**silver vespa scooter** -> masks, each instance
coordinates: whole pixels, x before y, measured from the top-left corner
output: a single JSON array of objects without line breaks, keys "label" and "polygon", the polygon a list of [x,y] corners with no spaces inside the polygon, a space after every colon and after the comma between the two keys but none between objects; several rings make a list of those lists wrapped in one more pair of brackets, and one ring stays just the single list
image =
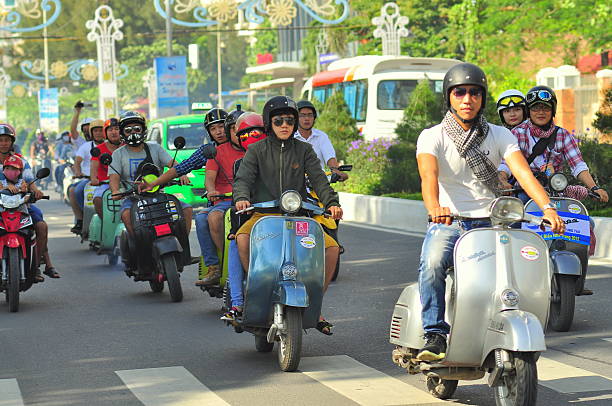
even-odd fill
[{"label": "silver vespa scooter", "polygon": [[[541,352],[546,350],[543,326],[547,323],[549,306],[552,270],[546,242],[534,232],[510,228],[510,224],[521,220],[540,225],[542,218],[526,214],[521,200],[511,197],[500,197],[492,202],[490,208],[491,228],[478,228],[464,233],[458,240],[454,249],[454,267],[448,271],[446,290],[446,319],[451,327],[445,359],[431,363],[417,360],[417,353],[425,344],[421,315],[422,309],[417,282],[405,287],[396,304],[390,326],[390,342],[397,347],[392,353],[392,360],[411,374],[425,373],[428,390],[437,398],[447,399],[452,396],[460,380],[477,380],[489,372],[488,385],[494,389],[497,405],[535,405],[537,391],[537,375],[536,362]],[[453,216],[455,221],[465,219],[459,216]]]}]

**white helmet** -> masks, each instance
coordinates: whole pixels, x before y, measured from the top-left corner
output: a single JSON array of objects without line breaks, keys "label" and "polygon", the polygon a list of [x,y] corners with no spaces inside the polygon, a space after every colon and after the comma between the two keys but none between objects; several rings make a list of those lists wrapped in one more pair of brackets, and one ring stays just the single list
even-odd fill
[{"label": "white helmet", "polygon": [[514,107],[521,107],[523,111],[523,119],[527,118],[527,107],[525,95],[520,91],[516,89],[505,90],[498,98],[497,103],[497,110],[501,121],[504,125],[508,126],[505,121],[502,112],[503,110]]}]

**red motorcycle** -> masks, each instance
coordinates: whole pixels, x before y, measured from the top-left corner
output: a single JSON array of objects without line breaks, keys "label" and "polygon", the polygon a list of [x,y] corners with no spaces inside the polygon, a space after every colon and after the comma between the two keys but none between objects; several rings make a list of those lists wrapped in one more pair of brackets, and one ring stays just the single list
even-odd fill
[{"label": "red motorcycle", "polygon": [[[36,236],[32,219],[28,212],[28,203],[34,203],[34,196],[30,193],[23,193],[13,194],[7,189],[0,191],[0,246],[1,272],[0,291],[4,291],[10,312],[17,312],[19,308],[19,300],[20,292],[28,290],[35,282],[37,266],[36,255]],[[36,173],[37,180],[44,178],[50,173],[49,169],[43,168]],[[43,199],[49,199],[45,195]]]}]

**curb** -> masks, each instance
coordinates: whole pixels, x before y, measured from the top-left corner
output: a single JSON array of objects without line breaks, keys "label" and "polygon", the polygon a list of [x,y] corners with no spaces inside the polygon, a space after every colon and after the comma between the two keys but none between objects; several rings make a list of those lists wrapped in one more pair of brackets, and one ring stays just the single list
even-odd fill
[{"label": "curb", "polygon": [[[427,226],[427,212],[422,201],[385,197],[338,192],[341,204],[344,212],[343,220],[386,228],[410,232],[425,233]],[[612,218],[602,217],[593,217],[597,242],[595,257],[612,259]]]}]

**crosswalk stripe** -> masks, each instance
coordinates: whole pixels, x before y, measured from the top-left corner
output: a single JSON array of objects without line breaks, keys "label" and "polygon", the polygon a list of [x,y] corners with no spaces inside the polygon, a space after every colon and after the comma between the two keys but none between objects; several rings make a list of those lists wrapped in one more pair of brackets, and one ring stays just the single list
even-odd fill
[{"label": "crosswalk stripe", "polygon": [[184,367],[165,367],[163,368],[156,368],[115,371],[125,384],[140,401],[146,406],[199,406],[203,405],[212,406],[228,406],[230,405],[204,385]]},{"label": "crosswalk stripe", "polygon": [[444,403],[426,392],[367,366],[346,355],[310,357],[301,359],[300,366],[300,371],[304,374],[357,403],[364,406],[393,405],[415,405],[433,403]]},{"label": "crosswalk stripe", "polygon": [[18,383],[16,379],[0,379],[0,406],[24,406],[24,404],[21,393]]},{"label": "crosswalk stripe", "polygon": [[537,364],[538,372],[539,384],[546,387],[561,393],[573,393],[597,391],[612,391],[612,378],[601,375],[544,357],[540,357]]}]

